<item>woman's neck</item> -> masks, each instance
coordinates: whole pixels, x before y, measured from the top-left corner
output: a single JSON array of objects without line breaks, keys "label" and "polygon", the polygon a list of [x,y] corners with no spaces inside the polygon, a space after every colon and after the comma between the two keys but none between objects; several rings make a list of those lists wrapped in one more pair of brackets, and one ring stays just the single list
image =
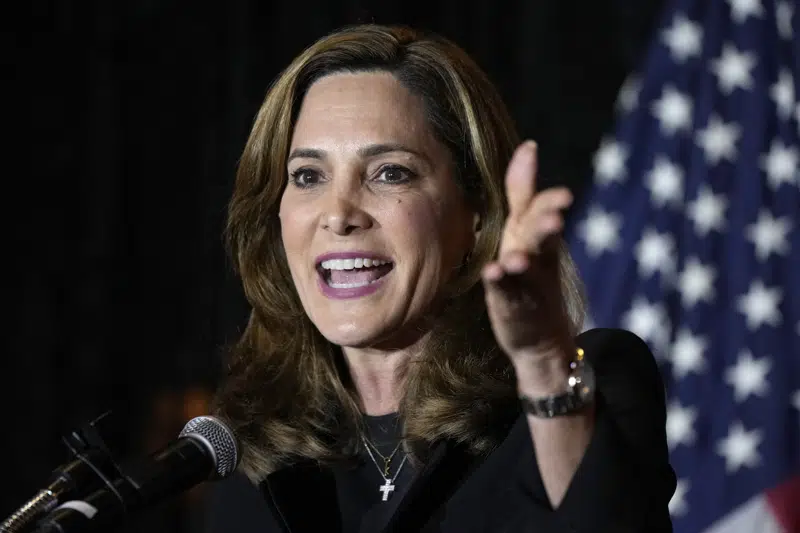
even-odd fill
[{"label": "woman's neck", "polygon": [[425,339],[423,337],[410,346],[400,349],[391,349],[342,347],[342,352],[350,373],[351,378],[361,401],[363,412],[368,415],[382,415],[398,411],[403,394],[404,380],[409,362],[420,352],[421,346]]}]

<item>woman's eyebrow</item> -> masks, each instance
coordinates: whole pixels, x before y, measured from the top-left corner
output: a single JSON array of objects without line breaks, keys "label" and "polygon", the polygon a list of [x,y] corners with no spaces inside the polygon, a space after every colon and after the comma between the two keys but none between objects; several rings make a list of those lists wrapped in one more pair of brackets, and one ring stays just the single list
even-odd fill
[{"label": "woman's eyebrow", "polygon": [[380,143],[378,144],[373,144],[363,147],[358,150],[359,155],[364,158],[372,157],[392,152],[402,152],[407,153],[427,161],[427,157],[423,154],[404,145],[399,143]]},{"label": "woman's eyebrow", "polygon": [[325,160],[325,152],[321,150],[308,148],[297,148],[292,151],[287,160],[287,164],[296,158],[303,158]]},{"label": "woman's eyebrow", "polygon": [[[410,154],[430,164],[430,160],[426,155],[399,143],[379,143],[365,146],[358,150],[358,155],[363,158],[369,158],[388,153],[397,152],[401,152]],[[287,164],[296,158],[302,158],[322,160],[326,160],[326,151],[312,148],[296,148],[291,153],[287,159]]]}]

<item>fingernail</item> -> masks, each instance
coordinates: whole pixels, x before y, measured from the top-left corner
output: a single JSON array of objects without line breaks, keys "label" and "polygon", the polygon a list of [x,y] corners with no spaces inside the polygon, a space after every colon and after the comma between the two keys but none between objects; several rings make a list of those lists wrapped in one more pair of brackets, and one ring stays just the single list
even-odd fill
[{"label": "fingernail", "polygon": [[532,140],[526,140],[518,146],[516,150],[519,152],[526,152],[535,153],[538,146],[536,142]]}]

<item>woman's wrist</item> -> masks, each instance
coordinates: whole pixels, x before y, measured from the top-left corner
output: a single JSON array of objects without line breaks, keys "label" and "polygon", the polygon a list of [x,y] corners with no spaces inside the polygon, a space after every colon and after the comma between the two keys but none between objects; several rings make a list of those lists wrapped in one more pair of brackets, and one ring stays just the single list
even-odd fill
[{"label": "woman's wrist", "polygon": [[521,395],[534,398],[559,394],[565,392],[570,374],[570,364],[575,358],[575,349],[567,351],[562,347],[551,347],[546,349],[520,354],[511,359],[516,373],[518,390]]}]

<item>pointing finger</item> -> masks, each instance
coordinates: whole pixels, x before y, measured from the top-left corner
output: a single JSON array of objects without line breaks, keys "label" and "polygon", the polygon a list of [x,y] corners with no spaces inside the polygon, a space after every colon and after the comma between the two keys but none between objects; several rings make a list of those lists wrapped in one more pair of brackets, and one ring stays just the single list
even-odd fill
[{"label": "pointing finger", "polygon": [[532,141],[527,141],[517,148],[508,167],[505,180],[506,190],[509,208],[509,216],[513,218],[523,215],[527,210],[534,196],[536,187],[537,157],[537,144]]}]

